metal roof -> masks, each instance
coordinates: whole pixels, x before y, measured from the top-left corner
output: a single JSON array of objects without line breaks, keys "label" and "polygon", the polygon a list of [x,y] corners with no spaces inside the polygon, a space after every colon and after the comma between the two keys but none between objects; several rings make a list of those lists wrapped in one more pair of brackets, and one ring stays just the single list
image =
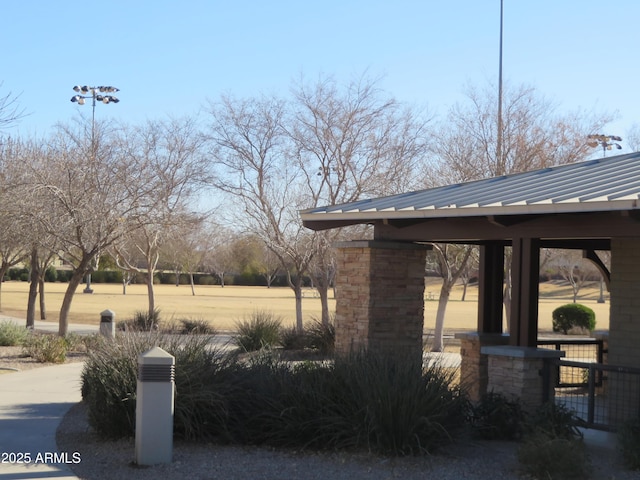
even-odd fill
[{"label": "metal roof", "polygon": [[357,223],[383,219],[403,219],[538,214],[591,212],[628,210],[637,209],[640,196],[640,152],[547,168],[543,169],[417,191],[392,196],[363,200],[339,205],[315,208],[302,211],[301,218],[307,226],[313,227],[313,222],[347,221]]}]

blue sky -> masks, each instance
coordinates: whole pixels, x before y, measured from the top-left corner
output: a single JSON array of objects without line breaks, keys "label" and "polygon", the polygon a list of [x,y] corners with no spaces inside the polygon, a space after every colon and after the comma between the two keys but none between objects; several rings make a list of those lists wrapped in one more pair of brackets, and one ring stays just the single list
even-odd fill
[{"label": "blue sky", "polygon": [[[85,2],[60,0],[23,0],[2,2],[0,74],[0,96],[12,91],[30,115],[7,133],[45,135],[56,122],[69,122],[82,109],[88,114],[90,106],[79,107],[69,101],[75,84],[112,85],[120,88],[118,105],[98,105],[95,116],[137,123],[150,119],[196,114],[206,101],[225,93],[240,97],[286,92],[301,75],[311,80],[324,73],[345,82],[366,72],[373,77],[381,77],[379,86],[399,100],[424,106],[442,116],[451,105],[462,99],[466,83],[482,86],[497,79],[499,34],[499,0],[332,0],[136,1]],[[563,0],[504,0],[504,80],[514,84],[529,83],[566,110],[578,108],[617,111],[620,117],[604,133],[624,136],[631,124],[640,123],[640,100],[637,93],[640,4],[637,0]]]}]

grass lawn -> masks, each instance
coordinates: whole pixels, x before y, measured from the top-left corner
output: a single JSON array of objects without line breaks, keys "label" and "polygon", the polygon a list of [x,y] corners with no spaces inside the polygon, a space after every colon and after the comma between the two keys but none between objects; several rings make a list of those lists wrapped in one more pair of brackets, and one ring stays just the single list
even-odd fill
[{"label": "grass lawn", "polygon": [[[285,324],[293,324],[295,320],[295,302],[293,291],[287,287],[274,288],[235,286],[196,286],[194,296],[189,285],[155,285],[156,305],[159,309],[163,320],[196,319],[208,320],[217,330],[232,330],[236,321],[241,320],[257,310],[264,310],[282,316]],[[82,294],[83,284],[78,288],[71,306],[70,323],[98,324],[101,310],[110,309],[116,313],[116,321],[129,318],[137,311],[145,311],[148,307],[146,285],[131,285],[127,287],[127,295],[122,295],[122,285],[93,283],[94,294]],[[445,327],[447,331],[475,330],[477,313],[477,286],[469,287],[465,302],[461,301],[462,287],[458,286],[453,290],[447,309]],[[539,325],[541,331],[551,331],[551,312],[560,305],[572,302],[571,289],[566,285],[555,283],[545,283],[540,286]],[[0,311],[5,315],[24,318],[26,313],[28,282],[8,281],[1,284],[1,300]],[[577,302],[587,305],[596,312],[597,329],[609,329],[609,303],[597,304],[599,293],[598,284],[589,287],[582,290]],[[56,322],[67,284],[58,283],[45,283],[47,321]],[[425,302],[425,332],[434,329],[438,295],[440,287],[437,279],[428,279],[425,291],[425,298],[434,298]],[[320,300],[313,295],[313,290],[307,288],[303,302],[303,313],[305,321],[320,317]],[[335,303],[331,294],[330,303],[331,312],[335,311]]]}]

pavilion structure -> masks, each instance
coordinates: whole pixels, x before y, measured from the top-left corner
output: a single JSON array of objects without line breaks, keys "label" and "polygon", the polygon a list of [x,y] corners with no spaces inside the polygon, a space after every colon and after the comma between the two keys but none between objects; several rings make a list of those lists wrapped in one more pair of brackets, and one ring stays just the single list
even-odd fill
[{"label": "pavilion structure", "polygon": [[[336,313],[336,350],[344,353],[356,348],[410,352],[421,356],[424,312],[424,270],[426,251],[431,243],[478,244],[480,253],[477,331],[462,338],[462,375],[469,380],[473,397],[478,398],[483,392],[494,391],[514,395],[531,404],[540,403],[544,386],[540,373],[544,360],[559,353],[537,348],[539,275],[539,253],[542,248],[578,249],[603,272],[610,294],[609,364],[640,366],[640,152],[390,196],[306,210],[300,213],[304,225],[314,231],[359,224],[373,225],[373,238],[337,244]],[[511,279],[512,289],[508,329],[503,332],[503,297],[506,247],[511,247]],[[610,270],[599,258],[597,251],[611,251]]]}]

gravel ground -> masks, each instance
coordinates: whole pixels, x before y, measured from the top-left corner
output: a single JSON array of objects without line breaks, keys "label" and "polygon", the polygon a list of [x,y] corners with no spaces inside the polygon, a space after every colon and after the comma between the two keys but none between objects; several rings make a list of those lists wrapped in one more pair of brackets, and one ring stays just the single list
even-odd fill
[{"label": "gravel ground", "polygon": [[[387,458],[367,454],[298,452],[265,448],[206,445],[177,442],[173,445],[173,463],[142,468],[134,466],[135,448],[134,439],[106,442],[100,441],[87,425],[85,404],[78,404],[72,408],[62,421],[57,433],[59,451],[80,453],[82,462],[71,467],[80,478],[87,480],[155,480],[210,479],[243,480],[251,479],[268,480],[294,479],[299,480],[384,480],[396,478],[406,480],[430,479],[447,480],[525,479],[530,478],[519,473],[516,455],[518,444],[513,442],[469,442],[458,444],[436,455],[421,457]],[[639,480],[640,472],[623,471],[617,453],[611,449],[589,446],[592,465],[592,480]]]}]

